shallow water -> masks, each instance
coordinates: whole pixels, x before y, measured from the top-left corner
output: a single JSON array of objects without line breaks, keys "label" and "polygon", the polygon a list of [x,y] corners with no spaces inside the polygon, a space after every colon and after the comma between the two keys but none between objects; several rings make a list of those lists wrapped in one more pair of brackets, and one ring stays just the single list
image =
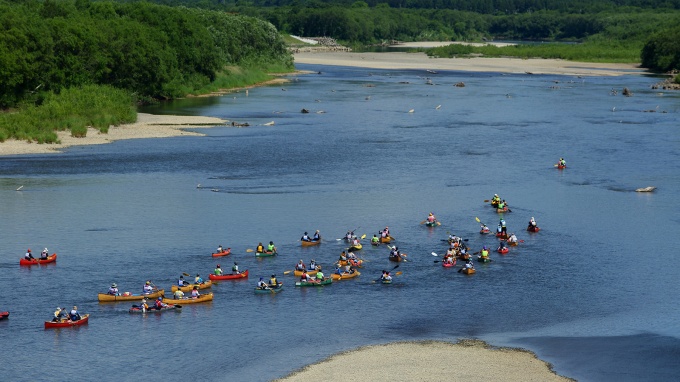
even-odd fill
[{"label": "shallow water", "polygon": [[[0,321],[0,341],[13,351],[0,366],[0,374],[12,380],[41,380],[47,375],[69,375],[78,380],[129,380],[141,375],[150,380],[270,380],[344,349],[396,340],[479,338],[496,345],[526,347],[553,364],[557,373],[583,380],[670,380],[680,374],[677,310],[679,260],[672,241],[680,233],[678,211],[671,198],[680,190],[678,157],[680,94],[649,90],[656,79],[647,77],[577,77],[449,72],[399,71],[299,65],[320,74],[297,76],[282,87],[264,87],[220,97],[179,101],[151,108],[145,112],[215,116],[250,123],[251,127],[198,129],[208,136],[122,141],[103,146],[75,147],[60,155],[0,157],[0,240],[4,244],[0,252],[0,310],[11,310],[10,320]],[[228,269],[234,261],[251,272],[248,280],[216,284],[213,303],[185,307],[182,312],[144,317],[126,313],[130,303],[99,304],[95,295],[116,281],[121,289],[138,292],[147,278],[167,289],[182,272],[207,276],[217,263]],[[293,288],[294,277],[282,275],[300,259],[316,259],[328,269],[344,246],[337,240],[349,229],[370,236],[388,224],[401,250],[409,255],[393,285],[371,284],[390,264],[386,248],[365,248],[360,255],[368,260],[360,278],[317,289]],[[482,201],[496,193],[507,199],[513,211],[504,217],[523,243],[505,256],[492,253],[493,263],[477,265],[478,273],[470,278],[438,265],[430,252],[442,253],[447,230],[464,236],[473,250],[498,244],[496,238],[480,236],[475,216],[493,228],[500,217]],[[75,305],[92,316],[88,326],[65,330],[42,329],[55,307]],[[56,264],[29,268],[17,266],[27,246],[37,253],[44,246],[60,255]],[[252,289],[258,279],[276,273],[288,287],[277,295],[255,295]],[[281,256],[259,260],[245,250],[273,239]],[[304,231],[320,230],[326,241],[317,247],[300,248],[298,240]],[[208,255],[220,244],[233,248],[232,256],[215,261]],[[444,224],[432,230],[418,224],[432,210]],[[523,230],[533,215],[543,230],[531,235]],[[632,88],[634,97],[611,96],[610,89]],[[562,155],[570,167],[560,172],[551,166]],[[653,194],[634,193],[635,187],[658,186]],[[464,80],[466,88],[452,86]]]}]

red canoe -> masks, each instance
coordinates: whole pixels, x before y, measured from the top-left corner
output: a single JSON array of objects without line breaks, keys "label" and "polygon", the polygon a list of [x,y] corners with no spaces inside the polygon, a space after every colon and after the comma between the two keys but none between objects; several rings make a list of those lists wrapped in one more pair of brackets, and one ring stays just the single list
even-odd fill
[{"label": "red canoe", "polygon": [[0,320],[2,320],[8,318],[10,313],[7,311],[5,312],[0,312]]},{"label": "red canoe", "polygon": [[75,321],[67,320],[60,322],[45,321],[44,325],[45,329],[52,328],[57,328],[77,326],[83,325],[88,323],[89,318],[89,314],[82,315],[80,320]]},{"label": "red canoe", "polygon": [[500,233],[496,233],[496,237],[500,238],[501,239],[507,239],[509,237],[506,233],[498,232]]},{"label": "red canoe", "polygon": [[226,256],[230,255],[231,251],[231,248],[226,248],[228,249],[221,251],[223,252],[212,253],[212,257],[219,257]]},{"label": "red canoe", "polygon": [[537,226],[528,226],[527,231],[532,232],[539,232],[540,230],[541,229]]},{"label": "red canoe", "polygon": [[47,259],[38,259],[28,260],[24,258],[20,258],[20,265],[28,265],[26,266],[43,264],[55,262],[57,257],[57,253],[55,253],[45,258]]},{"label": "red canoe", "polygon": [[507,254],[509,252],[509,248],[507,247],[502,247],[504,248],[499,247],[497,250],[498,253],[503,254]]},{"label": "red canoe", "polygon": [[449,267],[455,267],[456,263],[456,262],[455,258],[454,261],[451,263],[442,262],[442,267],[448,268]]},{"label": "red canoe", "polygon": [[230,280],[240,279],[247,278],[248,276],[248,270],[246,270],[238,274],[227,274],[219,275],[211,274],[209,275],[209,279],[213,281]]}]

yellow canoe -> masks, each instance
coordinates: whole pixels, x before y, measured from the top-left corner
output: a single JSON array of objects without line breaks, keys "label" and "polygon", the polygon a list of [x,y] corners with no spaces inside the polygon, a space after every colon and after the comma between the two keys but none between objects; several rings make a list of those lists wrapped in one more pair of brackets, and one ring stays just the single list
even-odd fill
[{"label": "yellow canoe", "polygon": [[180,289],[184,292],[189,292],[193,290],[194,286],[198,286],[198,289],[206,289],[211,287],[212,286],[212,282],[211,280],[207,280],[202,283],[198,284],[190,284],[186,286],[180,287],[177,285],[173,285],[171,289],[173,293],[179,289]]},{"label": "yellow canoe", "polygon": [[333,273],[331,276],[333,280],[341,280],[348,279],[356,277],[360,275],[360,272],[356,271],[352,273],[343,272],[342,275],[336,274],[338,273]]},{"label": "yellow canoe", "polygon": [[[321,270],[320,266],[318,269],[319,270],[311,270],[307,271],[307,274],[311,275],[309,276],[313,276],[318,272],[316,271]],[[303,272],[298,270],[294,270],[294,276],[297,277],[301,277],[303,273]]]},{"label": "yellow canoe", "polygon": [[178,304],[180,305],[198,303],[212,301],[213,299],[213,293],[210,293],[201,295],[197,298],[188,297],[181,299],[175,299],[165,298],[162,302],[169,304]]},{"label": "yellow canoe", "polygon": [[98,293],[98,298],[99,302],[105,302],[128,301],[141,301],[143,298],[154,299],[160,296],[164,296],[164,291],[165,290],[161,289],[157,291],[149,294],[138,294],[120,295],[116,296],[108,294],[102,293]]}]

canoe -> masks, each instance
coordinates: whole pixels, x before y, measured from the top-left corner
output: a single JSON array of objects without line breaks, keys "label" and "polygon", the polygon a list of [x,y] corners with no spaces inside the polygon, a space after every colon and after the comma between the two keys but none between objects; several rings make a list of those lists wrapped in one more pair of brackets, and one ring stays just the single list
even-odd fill
[{"label": "canoe", "polygon": [[462,260],[466,260],[465,261],[469,259],[470,259],[470,254],[468,253],[464,253],[466,254],[461,254],[457,255],[457,259],[458,258]]},{"label": "canoe", "polygon": [[539,232],[540,230],[541,229],[537,226],[528,226],[527,229],[527,231],[532,232]]},{"label": "canoe", "polygon": [[231,254],[231,248],[226,248],[228,249],[221,251],[223,252],[212,253],[212,257],[220,257],[227,256]]},{"label": "canoe", "polygon": [[392,236],[389,236],[385,237],[380,237],[380,242],[383,243],[390,243],[394,238],[390,237]]},{"label": "canoe", "polygon": [[358,261],[352,260],[340,260],[335,264],[338,264],[340,266],[345,266],[349,264],[350,265],[356,267],[362,267],[363,265],[363,260],[359,259]]},{"label": "canoe", "polygon": [[496,209],[497,213],[509,212],[508,211],[508,207],[506,206],[501,209],[502,208],[498,208]]},{"label": "canoe", "polygon": [[441,225],[441,223],[437,221],[433,221],[435,222],[427,222],[424,224],[428,227],[433,227]]},{"label": "canoe", "polygon": [[315,287],[328,285],[332,283],[332,279],[330,278],[325,278],[323,281],[319,282],[303,282],[299,281],[295,283],[296,288],[297,287],[302,287],[315,286]]},{"label": "canoe", "polygon": [[277,255],[277,252],[256,252],[255,255],[257,257],[269,257]]},{"label": "canoe", "polygon": [[[303,272],[298,270],[294,270],[294,276],[297,277],[301,277],[303,273]],[[320,266],[317,270],[307,271],[307,274],[311,275],[315,275],[319,269],[320,270],[321,270]]]},{"label": "canoe", "polygon": [[158,309],[154,307],[151,307],[145,311],[140,307],[136,305],[134,305],[129,309],[129,313],[161,313],[165,311],[171,310],[175,310],[180,313],[182,307],[179,305],[168,304],[168,306]]},{"label": "canoe", "polygon": [[496,233],[496,237],[503,239],[507,239],[508,237],[507,233]]},{"label": "canoe", "polygon": [[342,275],[335,273],[334,272],[331,276],[333,280],[339,280],[350,279],[356,277],[360,275],[360,272],[356,271],[351,273],[343,272]]},{"label": "canoe", "polygon": [[380,244],[380,242],[375,242],[371,241],[371,245],[374,246],[379,246]]},{"label": "canoe", "polygon": [[391,284],[393,280],[381,280],[381,284]]},{"label": "canoe", "polygon": [[506,243],[510,246],[517,246],[518,244],[518,242],[508,242]]},{"label": "canoe", "polygon": [[310,246],[314,246],[320,244],[321,242],[320,240],[316,240],[308,241],[301,240],[301,244],[303,247]]},{"label": "canoe", "polygon": [[398,262],[402,262],[404,260],[403,257],[399,256],[394,256],[390,255],[389,257],[389,261]]},{"label": "canoe", "polygon": [[487,230],[482,229],[481,231],[480,229],[480,234],[488,234],[490,233],[490,229],[485,229]]},{"label": "canoe", "polygon": [[57,328],[77,326],[83,325],[88,323],[89,318],[90,314],[81,315],[81,319],[76,321],[66,320],[59,322],[45,321],[44,326],[45,329],[52,328]]},{"label": "canoe", "polygon": [[562,170],[560,169],[565,169],[566,167],[566,165],[564,165],[556,164],[555,166],[556,168]]},{"label": "canoe", "polygon": [[259,294],[275,294],[283,290],[283,283],[278,283],[280,284],[276,287],[271,287],[271,285],[269,289],[254,288],[254,293]]},{"label": "canoe", "polygon": [[482,263],[487,263],[491,261],[491,259],[487,257],[483,257],[479,256],[477,260]]},{"label": "canoe", "polygon": [[237,274],[227,274],[219,275],[211,274],[209,275],[209,279],[213,281],[230,280],[234,280],[248,278],[248,269]]},{"label": "canoe", "polygon": [[149,294],[138,294],[120,295],[116,296],[104,293],[99,293],[98,298],[99,302],[105,302],[128,301],[141,301],[145,297],[150,299],[154,299],[160,296],[164,296],[164,291],[165,290],[161,289],[157,291]]},{"label": "canoe", "polygon": [[191,304],[212,301],[213,299],[213,293],[209,293],[201,295],[197,298],[188,297],[181,299],[175,299],[165,298],[163,301],[168,304],[178,304],[182,305],[187,304]]},{"label": "canoe", "polygon": [[473,268],[462,268],[461,271],[461,273],[469,275],[476,273],[476,270]]},{"label": "canoe", "polygon": [[354,245],[348,248],[348,251],[356,251],[361,250],[363,246],[362,245],[361,243],[358,243],[360,244]]},{"label": "canoe", "polygon": [[45,258],[47,259],[38,259],[28,260],[24,258],[20,258],[20,265],[28,266],[33,265],[45,264],[55,262],[57,257],[57,253],[55,253]]},{"label": "canoe", "polygon": [[502,247],[504,248],[499,247],[497,250],[498,253],[503,254],[507,254],[509,252],[509,248],[507,247]]},{"label": "canoe", "polygon": [[204,289],[211,288],[212,284],[212,280],[207,280],[202,283],[198,284],[191,284],[181,287],[177,285],[172,285],[171,289],[173,293],[179,289],[180,289],[184,292],[189,292],[193,290],[194,286],[197,286],[199,290],[200,289]]},{"label": "canoe", "polygon": [[452,263],[448,263],[443,261],[442,263],[442,267],[446,268],[455,267],[457,261],[454,258],[454,261]]},{"label": "canoe", "polygon": [[0,320],[6,319],[9,317],[10,313],[7,311],[3,312],[0,312]]}]

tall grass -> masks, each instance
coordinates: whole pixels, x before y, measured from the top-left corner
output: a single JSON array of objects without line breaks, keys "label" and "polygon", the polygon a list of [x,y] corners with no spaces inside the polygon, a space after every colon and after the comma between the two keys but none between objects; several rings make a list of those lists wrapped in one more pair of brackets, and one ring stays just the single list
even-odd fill
[{"label": "tall grass", "polygon": [[86,135],[88,127],[93,127],[104,133],[108,132],[108,128],[113,125],[134,122],[137,117],[133,96],[127,91],[100,85],[87,85],[82,87],[63,89],[59,94],[51,93],[45,93],[43,99],[34,105],[21,106],[16,110],[0,114],[0,143],[10,138],[41,143],[58,143],[58,137],[55,131],[71,130],[71,136],[82,137]]},{"label": "tall grass", "polygon": [[292,69],[282,64],[280,65],[273,64],[265,66],[261,65],[246,68],[233,66],[229,67],[218,73],[216,79],[208,85],[191,93],[194,94],[204,94],[218,91],[226,89],[240,88],[257,84],[273,79],[275,77],[270,73],[290,73]]}]

